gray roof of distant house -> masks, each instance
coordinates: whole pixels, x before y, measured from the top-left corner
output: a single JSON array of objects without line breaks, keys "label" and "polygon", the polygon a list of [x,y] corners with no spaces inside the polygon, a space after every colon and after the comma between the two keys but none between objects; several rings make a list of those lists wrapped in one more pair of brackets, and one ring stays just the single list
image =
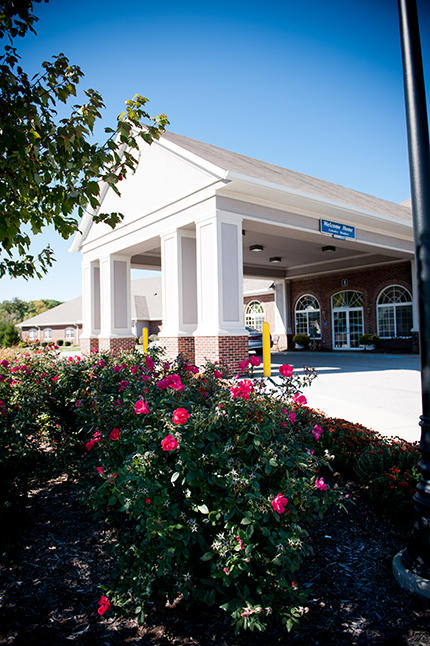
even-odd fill
[{"label": "gray roof of distant house", "polygon": [[65,302],[53,308],[24,321],[18,324],[19,327],[55,325],[72,325],[81,323],[82,317],[81,296]]},{"label": "gray roof of distant house", "polygon": [[[139,279],[131,281],[131,294],[132,298],[131,309],[132,320],[162,320],[161,277],[155,277]],[[40,327],[64,325],[74,325],[82,323],[82,297],[77,297],[18,324],[19,327]],[[266,279],[244,279],[244,294],[268,292],[272,283]]]},{"label": "gray roof of distant house", "polygon": [[226,171],[230,171],[259,180],[279,185],[314,196],[330,200],[392,218],[404,222],[411,222],[411,211],[405,203],[399,204],[378,198],[355,190],[262,161],[177,134],[167,131],[162,137]]}]

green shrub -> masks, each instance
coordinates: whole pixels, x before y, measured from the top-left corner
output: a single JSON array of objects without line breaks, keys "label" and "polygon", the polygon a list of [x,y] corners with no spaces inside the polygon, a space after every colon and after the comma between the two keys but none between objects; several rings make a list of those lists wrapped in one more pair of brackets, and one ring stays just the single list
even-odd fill
[{"label": "green shrub", "polygon": [[59,347],[63,346],[64,342],[64,340],[63,339],[59,339],[57,342],[57,344]]},{"label": "green shrub", "polygon": [[2,320],[0,320],[0,346],[4,348],[11,347],[18,344],[20,337],[19,333],[17,329],[13,323]]},{"label": "green shrub", "polygon": [[66,340],[64,344],[67,348],[68,347],[71,346],[71,342],[67,340]]},{"label": "green shrub", "polygon": [[311,340],[309,336],[304,334],[298,334],[293,337],[293,342],[295,345],[299,345],[305,347],[305,348],[309,346]]},{"label": "green shrub", "polygon": [[365,334],[359,337],[359,344],[365,346],[375,345],[379,342],[379,337],[373,334]]}]

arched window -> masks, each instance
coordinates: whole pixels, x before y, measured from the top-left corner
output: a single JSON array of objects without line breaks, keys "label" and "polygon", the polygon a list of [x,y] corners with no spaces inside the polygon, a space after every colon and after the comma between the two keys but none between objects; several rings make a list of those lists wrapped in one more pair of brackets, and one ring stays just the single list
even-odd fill
[{"label": "arched window", "polygon": [[67,341],[74,342],[75,336],[75,329],[72,327],[67,327],[65,330],[65,340]]},{"label": "arched window", "polygon": [[411,294],[404,287],[397,285],[392,285],[381,291],[377,300],[377,317],[378,335],[382,338],[387,338],[406,337],[410,336],[412,325],[412,301]]},{"label": "arched window", "polygon": [[34,341],[37,340],[38,336],[38,332],[37,329],[33,328],[31,328],[28,333],[28,338],[30,341]]},{"label": "arched window", "polygon": [[295,312],[295,326],[296,334],[306,334],[312,339],[321,339],[321,331],[320,308],[318,301],[314,296],[308,295],[302,295],[296,303]]},{"label": "arched window", "polygon": [[52,339],[52,329],[50,328],[45,328],[43,332],[45,342],[46,341],[51,341]]},{"label": "arched window", "polygon": [[356,291],[346,290],[333,295],[332,298],[332,308],[348,308],[363,307],[363,296],[361,292]]},{"label": "arched window", "polygon": [[259,331],[262,331],[263,327],[263,323],[265,318],[264,309],[262,305],[259,301],[252,301],[246,306],[245,317],[245,325],[254,328]]}]

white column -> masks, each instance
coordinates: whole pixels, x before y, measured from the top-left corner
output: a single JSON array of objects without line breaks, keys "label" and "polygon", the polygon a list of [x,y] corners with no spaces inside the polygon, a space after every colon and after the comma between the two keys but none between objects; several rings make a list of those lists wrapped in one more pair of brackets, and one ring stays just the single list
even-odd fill
[{"label": "white column", "polygon": [[100,329],[100,271],[98,261],[92,262],[88,262],[84,260],[82,264],[82,324],[83,322],[81,338],[92,338],[98,336]]},{"label": "white column", "polygon": [[197,281],[196,258],[196,242],[194,232],[177,229],[168,234],[161,236],[162,300],[162,315],[163,319],[162,330],[159,336],[166,337],[191,336],[197,325]]},{"label": "white column", "polygon": [[413,323],[411,332],[418,332],[419,330],[418,298],[417,279],[416,262],[415,257],[410,261],[411,265],[411,275],[412,297],[412,321]]},{"label": "white column", "polygon": [[130,268],[130,258],[120,255],[109,255],[100,259],[101,324],[98,338],[132,337],[131,324]]},{"label": "white column", "polygon": [[243,319],[243,271],[242,248],[242,219],[217,212],[212,217],[196,222],[197,258],[197,284],[198,324],[195,336],[247,336]]},{"label": "white column", "polygon": [[273,333],[280,335],[287,335],[287,320],[286,303],[285,280],[278,280],[274,282],[275,310],[275,320]]}]

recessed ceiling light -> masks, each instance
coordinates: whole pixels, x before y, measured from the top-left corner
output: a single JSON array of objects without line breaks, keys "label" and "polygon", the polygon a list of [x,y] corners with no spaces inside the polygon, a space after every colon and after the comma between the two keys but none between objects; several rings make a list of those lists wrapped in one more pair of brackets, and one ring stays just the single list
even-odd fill
[{"label": "recessed ceiling light", "polygon": [[336,247],[332,245],[327,245],[329,246],[323,246],[321,249],[322,252],[327,253],[333,253],[336,251]]},{"label": "recessed ceiling light", "polygon": [[254,244],[249,247],[249,250],[253,252],[260,252],[264,250],[264,246],[260,244]]},{"label": "recessed ceiling light", "polygon": [[277,257],[272,257],[269,259],[271,263],[281,263],[282,258],[275,256]]}]

